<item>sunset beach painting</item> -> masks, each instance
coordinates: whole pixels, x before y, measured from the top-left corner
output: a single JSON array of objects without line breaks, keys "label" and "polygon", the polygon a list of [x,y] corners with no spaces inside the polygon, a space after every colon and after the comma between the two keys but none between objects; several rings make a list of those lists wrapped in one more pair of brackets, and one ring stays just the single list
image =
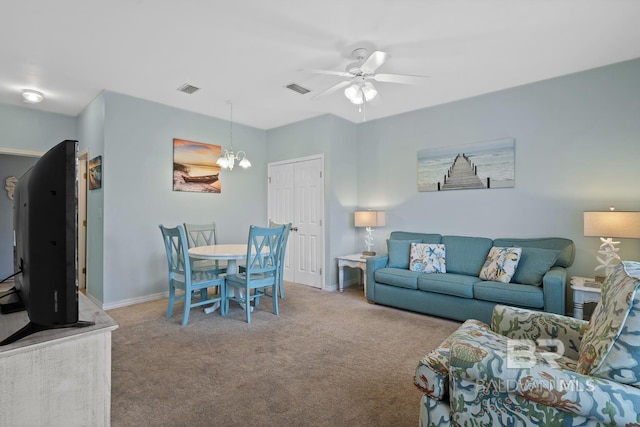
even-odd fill
[{"label": "sunset beach painting", "polygon": [[173,162],[173,191],[217,193],[221,193],[220,168],[216,163],[221,153],[221,146],[173,138],[174,155]]}]

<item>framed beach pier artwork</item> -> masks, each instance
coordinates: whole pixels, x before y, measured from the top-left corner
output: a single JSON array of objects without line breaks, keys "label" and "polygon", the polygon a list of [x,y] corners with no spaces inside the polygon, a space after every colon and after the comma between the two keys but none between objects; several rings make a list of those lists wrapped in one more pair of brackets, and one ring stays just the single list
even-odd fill
[{"label": "framed beach pier artwork", "polygon": [[469,189],[485,189],[506,188],[515,187],[515,140],[511,138],[498,139],[454,146],[424,149],[417,152],[417,189],[421,192]]},{"label": "framed beach pier artwork", "polygon": [[221,153],[221,146],[185,140],[175,138],[173,142],[174,155],[173,160],[173,190],[189,192],[221,193],[220,168],[216,163]]}]

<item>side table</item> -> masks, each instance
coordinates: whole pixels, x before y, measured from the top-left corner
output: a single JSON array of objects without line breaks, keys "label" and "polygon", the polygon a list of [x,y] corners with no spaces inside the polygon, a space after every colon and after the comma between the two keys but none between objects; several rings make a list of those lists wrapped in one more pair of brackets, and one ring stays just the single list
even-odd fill
[{"label": "side table", "polygon": [[595,282],[593,278],[588,278],[577,276],[573,276],[571,279],[571,287],[573,291],[574,307],[573,314],[575,318],[583,319],[583,307],[585,303],[592,302],[599,302],[601,294],[601,284]]},{"label": "side table", "polygon": [[344,279],[344,267],[357,268],[362,271],[362,281],[364,285],[364,292],[366,296],[366,257],[360,253],[338,257],[339,277],[339,291],[343,293]]}]

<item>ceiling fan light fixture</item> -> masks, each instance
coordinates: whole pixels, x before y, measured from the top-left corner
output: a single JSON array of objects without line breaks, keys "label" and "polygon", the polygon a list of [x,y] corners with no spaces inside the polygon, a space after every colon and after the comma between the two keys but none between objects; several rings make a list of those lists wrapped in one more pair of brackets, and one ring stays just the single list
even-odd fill
[{"label": "ceiling fan light fixture", "polygon": [[366,82],[362,87],[362,92],[366,101],[368,102],[374,99],[377,95],[377,91],[371,82]]},{"label": "ceiling fan light fixture", "polygon": [[351,101],[352,103],[357,104],[361,104],[363,101],[362,94],[360,90],[360,87],[356,84],[352,84],[345,89],[344,93],[347,99]]}]

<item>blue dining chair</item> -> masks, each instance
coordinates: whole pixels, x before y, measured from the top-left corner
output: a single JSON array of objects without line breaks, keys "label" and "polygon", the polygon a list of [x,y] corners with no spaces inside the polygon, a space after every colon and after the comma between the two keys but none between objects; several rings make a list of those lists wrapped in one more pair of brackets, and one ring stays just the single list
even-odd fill
[{"label": "blue dining chair", "polygon": [[[169,274],[169,296],[167,318],[172,317],[175,301],[184,300],[184,312],[182,322],[183,326],[187,324],[191,308],[206,305],[217,303],[221,304],[221,315],[226,314],[226,307],[224,303],[226,298],[226,286],[225,277],[201,272],[195,275],[191,268],[186,237],[182,227],[168,228],[160,225],[167,257]],[[208,293],[208,288],[216,288],[220,291],[218,296],[210,297]],[[176,288],[184,291],[184,295],[176,296]]]},{"label": "blue dining chair", "polygon": [[[278,227],[284,225],[285,227],[282,236],[282,242],[280,246],[280,254],[278,257],[279,263],[281,263],[281,268],[278,269],[278,286],[280,295],[280,299],[285,297],[283,279],[285,266],[286,254],[286,250],[288,242],[288,238],[292,227],[292,223],[282,224],[269,220],[269,227]],[[240,273],[245,271],[245,266],[240,266],[239,269]]]},{"label": "blue dining chair", "polygon": [[285,227],[282,236],[282,242],[279,249],[280,253],[278,256],[278,260],[280,264],[280,268],[278,270],[278,286],[280,295],[280,299],[285,297],[284,291],[283,278],[285,266],[287,244],[289,235],[292,225],[291,223],[281,224],[270,221],[269,227],[276,227],[282,225]]},{"label": "blue dining chair", "polygon": [[279,315],[278,300],[279,271],[281,267],[279,260],[282,237],[285,227],[284,225],[277,227],[261,227],[250,225],[246,261],[244,272],[226,276],[226,283],[228,287],[233,287],[242,292],[234,292],[236,296],[232,297],[228,296],[225,300],[225,309],[224,314],[228,312],[230,300],[243,304],[247,323],[251,323],[251,300],[257,308],[260,297],[271,297],[274,315]]},{"label": "blue dining chair", "polygon": [[[190,248],[199,246],[214,245],[217,243],[216,238],[216,226],[214,222],[207,224],[194,224],[184,223],[184,229],[186,234],[188,247]],[[226,265],[216,260],[193,259],[191,262],[192,271],[197,272],[204,272],[207,274],[212,274],[217,275],[226,273]]]}]

